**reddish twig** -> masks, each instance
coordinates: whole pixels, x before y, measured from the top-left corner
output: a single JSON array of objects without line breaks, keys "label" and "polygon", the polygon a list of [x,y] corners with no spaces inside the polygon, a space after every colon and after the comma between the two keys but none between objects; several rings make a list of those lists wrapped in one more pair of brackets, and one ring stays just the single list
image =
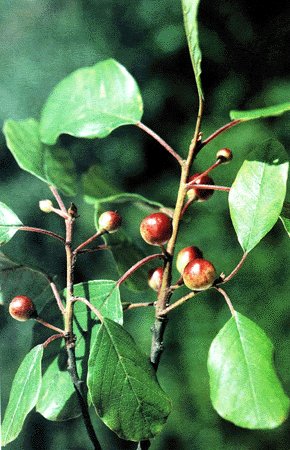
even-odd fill
[{"label": "reddish twig", "polygon": [[230,187],[214,185],[198,184],[197,185],[195,181],[186,184],[187,188],[189,189],[193,187],[195,187],[199,189],[211,190],[224,191],[229,192],[231,188]]},{"label": "reddish twig", "polygon": [[106,230],[100,230],[97,232],[81,244],[73,251],[74,256],[75,255],[78,253],[88,245],[96,239],[106,233]]},{"label": "reddish twig", "polygon": [[55,298],[57,302],[57,304],[59,308],[63,315],[65,313],[65,309],[62,302],[60,295],[57,288],[55,284],[51,279],[52,278],[48,277],[49,283]]},{"label": "reddish twig", "polygon": [[63,335],[65,335],[65,330],[63,330],[45,321],[42,318],[38,317],[37,317],[33,319],[35,320],[39,323],[46,327],[58,332],[59,333]]},{"label": "reddish twig", "polygon": [[64,243],[65,241],[65,239],[59,235],[51,231],[34,227],[24,226],[22,226],[18,228],[18,230],[23,231],[33,232],[47,235],[54,238],[59,240]]},{"label": "reddish twig", "polygon": [[141,122],[139,122],[138,121],[137,126],[144,131],[153,138],[161,145],[165,148],[165,150],[169,152],[178,162],[181,166],[183,164],[183,160],[181,156],[168,144],[167,144],[165,140],[163,139],[156,133],[144,124]]},{"label": "reddish twig", "polygon": [[214,288],[223,295],[224,298],[228,306],[233,317],[235,317],[236,312],[235,311],[231,301],[227,294],[222,288],[215,286]]},{"label": "reddish twig", "polygon": [[159,314],[161,316],[166,316],[169,312],[178,307],[192,298],[198,294],[200,292],[190,292],[190,293],[181,298],[174,303],[162,310]]},{"label": "reddish twig", "polygon": [[143,302],[139,303],[131,303],[123,305],[123,310],[125,311],[133,309],[142,307],[146,307],[155,306],[155,302],[146,302],[142,303]]},{"label": "reddish twig", "polygon": [[46,348],[49,344],[55,340],[60,338],[64,338],[64,335],[62,334],[56,334],[51,336],[42,344],[43,348]]},{"label": "reddish twig", "polygon": [[55,198],[62,212],[63,211],[67,216],[67,210],[62,200],[62,199],[59,194],[57,189],[53,186],[49,186],[49,187]]},{"label": "reddish twig", "polygon": [[163,259],[165,258],[163,254],[154,254],[146,257],[139,261],[134,265],[126,272],[122,276],[118,281],[117,280],[116,286],[119,286],[129,277],[137,270],[143,265],[152,260],[158,258]]},{"label": "reddish twig", "polygon": [[229,281],[236,275],[243,265],[245,261],[248,254],[249,253],[245,252],[242,257],[240,261],[230,274],[222,280],[222,284],[227,282]]},{"label": "reddish twig", "polygon": [[214,139],[219,135],[225,131],[242,122],[242,120],[238,119],[236,119],[226,124],[217,130],[213,133],[201,143],[201,147],[203,147],[206,145]]}]

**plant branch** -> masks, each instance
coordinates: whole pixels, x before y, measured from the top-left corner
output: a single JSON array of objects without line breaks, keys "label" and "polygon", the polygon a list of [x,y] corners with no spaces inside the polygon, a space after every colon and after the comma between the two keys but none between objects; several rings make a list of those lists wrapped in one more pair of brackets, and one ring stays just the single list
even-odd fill
[{"label": "plant branch", "polygon": [[213,140],[214,139],[219,135],[225,131],[242,122],[242,120],[238,119],[236,119],[226,124],[217,130],[213,133],[201,143],[201,147],[203,147]]},{"label": "plant branch", "polygon": [[184,204],[181,214],[181,219],[191,204],[195,202],[197,200],[194,198],[190,199],[189,198],[185,204]]},{"label": "plant branch", "polygon": [[211,190],[224,191],[229,192],[231,188],[226,186],[211,185],[203,184],[196,184],[196,182],[191,182],[186,184],[188,190],[189,189],[193,187],[197,187],[199,189]]},{"label": "plant branch", "polygon": [[65,239],[59,235],[51,231],[39,228],[26,226],[21,226],[17,229],[21,231],[33,232],[47,235],[54,238],[59,240],[64,243],[65,241]]},{"label": "plant branch", "polygon": [[164,255],[162,254],[154,254],[146,257],[139,261],[134,265],[126,272],[122,275],[118,281],[117,280],[116,286],[119,286],[129,277],[137,270],[142,266],[151,260],[159,258],[160,259],[164,259]]},{"label": "plant branch", "polygon": [[123,311],[125,311],[142,307],[146,307],[155,306],[155,302],[131,303],[126,303],[124,302],[122,303]]},{"label": "plant branch", "polygon": [[233,306],[231,301],[227,294],[222,288],[215,286],[215,289],[222,294],[228,306],[233,317],[235,317],[236,313]]},{"label": "plant branch", "polygon": [[60,310],[62,313],[63,314],[65,313],[65,309],[62,302],[61,298],[55,283],[53,281],[49,276],[47,276],[49,283],[55,298],[58,306]]},{"label": "plant branch", "polygon": [[75,351],[74,347],[67,346],[68,361],[68,365],[67,369],[71,377],[78,399],[81,409],[84,421],[88,435],[93,445],[95,450],[102,450],[97,438],[90,418],[88,405],[85,392],[83,392],[83,382],[79,378],[77,372],[76,362],[75,355]]},{"label": "plant branch", "polygon": [[74,302],[78,301],[83,303],[84,304],[96,315],[100,322],[103,322],[103,317],[101,313],[86,299],[81,297],[74,297],[72,301],[73,302]]},{"label": "plant branch", "polygon": [[97,251],[106,250],[110,250],[111,248],[112,247],[107,245],[103,244],[105,245],[102,244],[95,248],[91,249],[83,249],[79,251],[78,250],[78,254],[87,253],[92,253]]},{"label": "plant branch", "polygon": [[35,320],[39,323],[46,327],[58,332],[58,333],[62,334],[63,337],[65,333],[65,330],[63,330],[47,322],[38,316],[33,319]]},{"label": "plant branch", "polygon": [[57,202],[62,212],[63,211],[67,216],[67,210],[64,204],[60,195],[59,194],[57,189],[53,186],[49,186],[49,187]]},{"label": "plant branch", "polygon": [[90,419],[89,410],[86,393],[83,390],[83,383],[79,378],[76,365],[75,350],[75,337],[73,331],[73,317],[74,295],[74,268],[76,260],[76,254],[73,254],[72,249],[72,241],[73,227],[75,219],[75,208],[71,208],[71,214],[68,210],[68,219],[65,220],[66,230],[66,240],[65,245],[67,264],[67,290],[66,307],[64,316],[66,336],[66,348],[68,356],[68,365],[67,370],[70,375],[76,391],[83,418],[89,438],[94,446],[94,449],[101,450],[101,447],[99,443]]},{"label": "plant branch", "polygon": [[181,156],[168,144],[156,133],[144,124],[141,122],[137,122],[137,126],[144,131],[153,138],[162,146],[176,159],[181,166],[182,166],[183,162],[183,160]]},{"label": "plant branch", "polygon": [[46,348],[49,344],[55,340],[60,338],[64,338],[64,334],[56,334],[51,336],[42,344],[43,348]]},{"label": "plant branch", "polygon": [[189,300],[198,294],[198,292],[190,292],[190,293],[181,298],[169,306],[164,309],[164,310],[160,312],[160,316],[164,316],[166,315],[173,310]]},{"label": "plant branch", "polygon": [[96,239],[106,233],[107,233],[106,230],[102,229],[103,230],[100,230],[93,235],[77,247],[73,252],[73,254],[77,254],[78,253],[88,245]]},{"label": "plant branch", "polygon": [[179,228],[180,221],[182,217],[183,207],[187,191],[186,183],[190,172],[193,160],[199,149],[200,130],[203,111],[203,100],[201,96],[199,98],[199,106],[194,135],[189,147],[189,151],[186,161],[183,161],[181,165],[182,168],[180,181],[175,208],[172,221],[173,230],[171,238],[168,242],[166,251],[168,256],[164,263],[164,268],[161,287],[158,293],[158,297],[156,305],[156,316],[152,331],[151,363],[152,363],[155,370],[157,370],[163,349],[163,338],[167,323],[167,316],[161,313],[168,307],[172,293],[170,289],[172,272],[172,261]]},{"label": "plant branch", "polygon": [[230,274],[222,280],[221,284],[223,284],[231,280],[238,272],[242,267],[245,261],[248,254],[249,253],[245,252],[242,257],[240,261]]}]

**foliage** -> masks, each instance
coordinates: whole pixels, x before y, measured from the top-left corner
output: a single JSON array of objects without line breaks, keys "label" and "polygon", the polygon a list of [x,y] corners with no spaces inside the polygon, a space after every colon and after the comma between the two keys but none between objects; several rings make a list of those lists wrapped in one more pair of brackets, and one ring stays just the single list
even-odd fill
[{"label": "foliage", "polygon": [[[272,344],[259,327],[238,313],[219,332],[210,347],[210,341],[225,321],[224,313],[220,312],[212,328],[196,317],[196,335],[191,335],[191,320],[183,340],[174,329],[186,327],[187,313],[205,315],[207,322],[213,321],[215,314],[208,305],[199,304],[198,298],[169,316],[176,320],[172,332],[169,325],[164,344],[179,347],[172,357],[165,354],[157,376],[167,394],[161,389],[146,357],[140,352],[139,347],[145,347],[148,354],[150,336],[149,329],[153,322],[152,313],[128,311],[124,329],[122,325],[122,308],[118,283],[103,278],[117,279],[149,252],[138,238],[138,225],[145,214],[168,207],[166,211],[171,215],[177,189],[177,175],[162,177],[156,182],[139,184],[138,189],[143,195],[128,191],[125,180],[129,167],[138,167],[141,161],[133,132],[127,142],[121,130],[112,131],[122,125],[139,125],[143,111],[141,95],[135,80],[122,65],[111,59],[96,62],[88,60],[95,65],[76,70],[58,84],[42,108],[39,133],[38,122],[33,119],[5,122],[4,129],[7,145],[20,167],[67,195],[79,195],[76,202],[79,206],[81,193],[89,204],[82,206],[79,234],[86,236],[94,213],[96,219],[102,210],[118,208],[126,219],[122,230],[113,235],[103,235],[103,242],[109,248],[108,255],[79,255],[78,264],[82,268],[76,280],[83,281],[87,274],[92,281],[74,284],[74,295],[88,300],[103,318],[101,322],[79,301],[75,306],[76,362],[81,379],[88,377],[89,399],[105,424],[123,438],[136,441],[153,437],[160,432],[170,411],[169,397],[173,397],[173,410],[162,433],[151,444],[168,449],[170,432],[181,422],[180,448],[190,448],[191,436],[196,434],[201,422],[205,428],[219,423],[217,417],[210,414],[205,370],[206,351],[210,349],[208,362],[213,406],[221,416],[242,427],[262,429],[276,427],[286,419],[289,403],[272,365]],[[262,126],[254,122],[230,135],[228,142],[242,149],[230,169],[221,171],[219,184],[230,184],[229,204],[232,222],[243,250],[246,254],[254,249],[280,218],[289,234],[288,204],[285,200],[288,163],[284,147]],[[44,371],[41,389],[39,380],[33,381],[33,390],[23,390],[23,409],[16,408],[13,439],[21,430],[25,417],[35,405],[38,412],[52,421],[68,420],[80,416],[79,406],[66,366],[65,346],[45,348]],[[205,243],[220,271],[230,272],[237,258],[237,246],[225,212],[227,206],[222,193],[216,192],[216,211],[209,210],[206,204],[196,205],[195,215],[189,210],[181,226],[177,249],[192,243],[192,229],[199,221],[194,238]],[[277,331],[285,305],[282,297],[274,306],[268,301],[266,311],[260,301],[252,307],[252,297],[243,290],[259,292],[252,274],[246,264],[243,269],[245,281],[242,285],[235,284],[235,278],[227,289],[235,299],[244,298],[241,310],[262,324],[277,343],[281,339]],[[17,197],[8,189],[3,191],[5,204],[1,202],[0,221],[1,244],[7,243],[23,224],[10,208],[9,193],[16,202],[16,211],[25,224],[32,219],[32,206],[18,204],[17,178],[15,179]],[[196,17],[199,2],[182,1],[185,26],[199,97],[203,98],[201,83],[201,58]],[[231,111],[231,118],[240,122],[280,115],[290,109],[288,103],[268,89],[269,104],[277,105],[249,111]],[[121,290],[123,305],[140,300],[135,292],[145,291],[148,271],[143,266],[127,279]],[[174,391],[181,392],[180,373],[177,381],[170,367],[180,360],[180,372],[186,374],[190,400],[178,416]],[[267,243],[274,244],[287,237],[277,237],[277,225],[253,255],[260,263],[255,273],[267,278],[264,256]],[[227,98],[223,105],[227,110],[241,103],[242,96],[228,99],[226,80],[215,90],[212,101],[217,102],[219,95]],[[283,270],[277,262],[273,272],[263,284],[269,299],[277,297],[276,277]],[[62,327],[54,299],[49,301],[40,313],[50,322]],[[172,141],[180,139],[180,147],[186,148],[192,137],[192,125],[181,125]],[[10,262],[4,255],[1,282],[9,273],[11,282],[20,264]],[[3,425],[4,432],[10,419],[21,365],[16,375]],[[64,137],[63,133],[78,137],[95,138],[108,136],[108,144],[94,141],[97,151],[86,141],[79,141]],[[202,150],[194,163],[196,171],[205,171],[211,155]],[[195,436],[195,445],[202,449],[212,447],[206,442],[218,442],[217,435],[210,437]],[[284,116],[277,119],[276,135],[287,145],[287,138],[282,132]],[[283,362],[283,345],[277,364],[287,382],[287,363]],[[31,200],[38,192],[33,181],[23,189]],[[162,103],[156,95],[156,106],[148,102],[149,118],[154,108],[158,116]],[[143,12],[142,26],[146,29],[146,13],[149,2],[142,2],[139,13]],[[25,260],[27,249],[22,243],[17,256],[21,262]],[[25,286],[31,269],[23,267],[25,275],[18,288]],[[33,341],[44,342],[38,324]],[[43,293],[40,272],[33,272],[40,285],[39,295]],[[110,435],[110,440],[122,448],[125,444]],[[202,129],[205,135],[210,134],[207,118]],[[197,407],[201,410],[193,421],[188,419]],[[83,191],[77,183],[77,172],[82,175]],[[213,291],[201,295],[203,301],[215,295]],[[145,111],[150,89],[144,88]],[[105,443],[107,430],[101,427],[100,435]],[[162,25],[156,14],[156,34]],[[164,79],[162,92],[171,92]],[[188,95],[180,89],[179,96],[187,101]],[[58,264],[53,258],[51,266],[54,274]],[[146,291],[146,301],[150,302],[154,295]],[[64,290],[61,294],[63,300],[71,294]],[[123,393],[120,404],[117,398],[121,389]],[[33,252],[34,242],[30,240],[28,246]],[[220,230],[225,228],[229,231],[223,237]],[[88,257],[92,264],[80,263]],[[155,41],[160,43],[163,36],[159,34]],[[65,283],[62,278],[58,286],[62,289]],[[128,332],[134,333],[137,346]],[[257,367],[254,362],[259,358],[262,363]],[[281,248],[280,255],[287,255],[286,250]],[[248,341],[257,342],[256,346],[248,345]],[[272,329],[271,316],[277,326]],[[217,118],[213,116],[211,131]],[[13,241],[7,248],[13,251]],[[161,1],[157,8],[165,8]],[[251,438],[244,434],[244,442]],[[229,368],[225,374],[221,367]],[[237,367],[241,368],[233,379]],[[217,116],[224,115],[216,109]],[[247,150],[255,145],[253,152]],[[237,82],[231,79],[232,87]],[[126,154],[130,163],[125,163]],[[218,136],[216,143],[222,142]]]}]

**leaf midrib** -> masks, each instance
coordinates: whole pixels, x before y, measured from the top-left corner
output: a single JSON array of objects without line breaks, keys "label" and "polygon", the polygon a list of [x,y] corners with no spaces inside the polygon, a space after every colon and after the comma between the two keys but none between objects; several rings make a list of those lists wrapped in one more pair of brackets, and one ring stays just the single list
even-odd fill
[{"label": "leaf midrib", "polygon": [[250,365],[247,358],[245,349],[243,341],[242,333],[239,326],[239,319],[240,318],[236,317],[234,318],[236,325],[237,331],[240,338],[240,343],[242,350],[242,352],[247,370],[249,381],[250,387],[252,392],[252,396],[254,401],[256,413],[256,418],[259,422],[260,420],[260,415],[258,407],[258,403],[254,385],[251,374]]},{"label": "leaf midrib", "polygon": [[142,404],[142,402],[140,402],[138,397],[134,389],[134,388],[130,378],[135,379],[135,378],[128,374],[125,368],[126,367],[122,361],[126,357],[120,356],[119,357],[119,353],[117,351],[116,346],[114,342],[114,339],[108,328],[104,322],[104,326],[109,336],[116,354],[125,374],[125,378],[128,379],[128,382],[135,397],[138,404],[138,406],[135,410],[134,415],[138,408],[139,408],[141,414],[150,430],[150,425],[147,418],[143,413]]}]

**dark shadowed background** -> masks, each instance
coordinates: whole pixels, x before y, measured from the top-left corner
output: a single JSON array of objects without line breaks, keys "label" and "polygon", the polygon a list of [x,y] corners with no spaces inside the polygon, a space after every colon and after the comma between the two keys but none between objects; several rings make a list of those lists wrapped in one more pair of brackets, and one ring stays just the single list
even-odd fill
[{"label": "dark shadowed background", "polygon": [[[175,149],[185,156],[194,128],[197,100],[194,79],[183,30],[180,2],[176,0],[3,0],[0,4],[0,120],[39,117],[42,106],[54,85],[73,70],[113,56],[125,66],[138,82],[144,101],[144,122],[165,138]],[[290,96],[289,59],[290,24],[288,2],[276,1],[269,7],[257,0],[216,1],[202,0],[200,8],[200,42],[203,55],[202,76],[205,95],[205,115],[202,129],[206,136],[228,121],[230,109],[261,107],[287,101]],[[160,382],[173,400],[173,411],[163,432],[153,441],[152,450],[210,450],[289,449],[289,421],[274,431],[250,431],[236,427],[217,416],[210,403],[206,361],[210,342],[229,317],[229,312],[219,295],[209,291],[172,313],[166,334],[165,349],[159,373]],[[289,267],[290,260],[289,245],[282,225],[279,221],[272,231],[250,255],[239,275],[229,283],[227,290],[236,309],[257,322],[267,333],[276,346],[276,366],[286,390],[290,394]],[[103,140],[82,140],[62,136],[62,141],[72,153],[80,176],[93,164],[100,164],[107,179],[121,190],[139,193],[173,207],[178,183],[178,169],[174,160],[156,143],[133,127],[122,127]],[[191,208],[181,228],[178,248],[192,244],[200,246],[219,272],[229,273],[242,255],[231,224],[227,204],[227,194],[216,192],[209,201]],[[289,114],[277,118],[240,125],[218,138],[201,152],[195,163],[195,171],[205,170],[214,160],[216,151],[223,146],[230,147],[234,154],[234,162],[218,169],[214,175],[215,184],[230,185],[245,156],[258,141],[271,137],[279,139],[287,149],[290,145]],[[52,197],[45,184],[27,173],[21,172],[0,136],[0,200],[12,208],[25,224],[49,228],[61,232],[59,219],[39,212],[38,200]],[[91,448],[80,419],[62,423],[47,422],[39,414],[31,413],[19,438],[6,447],[10,450],[82,450]],[[65,258],[57,243],[42,237],[19,234],[1,250],[12,259],[57,275],[59,288],[64,286]],[[32,324],[13,323],[4,305],[1,309],[1,375],[2,409],[6,406],[13,376],[24,354],[30,348]],[[99,254],[80,257],[76,277],[77,282],[89,279],[118,279],[110,254]],[[142,348],[149,352],[153,310],[130,311],[126,316],[126,326]],[[82,202],[81,189],[76,201],[80,215],[76,237],[78,243],[94,232],[92,207]],[[142,243],[138,233],[138,218],[134,208],[122,207],[121,212],[137,243],[148,253],[152,250]],[[96,425],[104,450],[126,449],[96,420]],[[152,292],[133,294],[123,288],[123,301],[153,299]]]}]

